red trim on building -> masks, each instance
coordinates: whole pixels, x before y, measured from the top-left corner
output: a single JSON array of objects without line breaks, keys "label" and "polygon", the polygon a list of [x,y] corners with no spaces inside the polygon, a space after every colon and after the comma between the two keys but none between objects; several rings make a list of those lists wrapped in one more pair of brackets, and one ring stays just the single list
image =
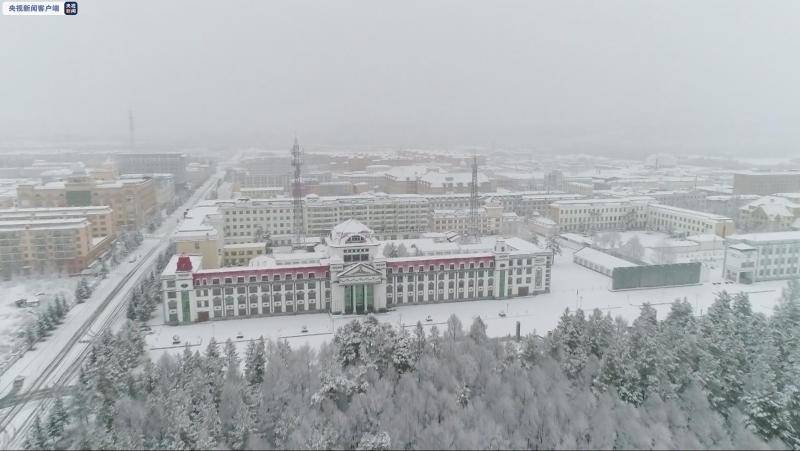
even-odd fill
[{"label": "red trim on building", "polygon": [[199,271],[193,274],[193,284],[200,285],[201,279],[208,279],[210,285],[210,279],[216,278],[223,279],[226,277],[246,277],[255,276],[259,277],[258,282],[261,282],[260,276],[273,276],[278,273],[283,280],[288,273],[294,277],[297,273],[302,273],[304,278],[307,278],[308,273],[313,273],[315,279],[327,278],[326,274],[329,273],[329,265],[319,265],[317,266],[312,266],[285,268],[280,267],[270,268],[238,269],[232,268],[232,271],[221,271],[207,272]]},{"label": "red trim on building", "polygon": [[387,268],[395,269],[397,268],[416,267],[430,265],[448,264],[452,263],[457,264],[463,263],[467,264],[471,263],[490,262],[494,262],[494,256],[488,256],[480,257],[460,256],[448,257],[432,256],[432,258],[428,260],[419,260],[397,261],[387,262]]}]

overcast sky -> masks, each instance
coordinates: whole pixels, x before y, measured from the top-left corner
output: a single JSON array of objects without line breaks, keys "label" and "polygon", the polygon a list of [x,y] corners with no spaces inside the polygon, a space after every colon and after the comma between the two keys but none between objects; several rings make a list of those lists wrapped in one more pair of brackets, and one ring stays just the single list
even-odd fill
[{"label": "overcast sky", "polygon": [[224,1],[125,1],[81,0],[77,17],[0,17],[0,143],[68,137],[85,140],[127,140],[127,109],[134,109],[138,141],[155,143],[289,145],[294,132],[308,145],[481,146],[519,146],[542,149],[675,151],[791,154],[800,148],[800,1],[531,1]]}]

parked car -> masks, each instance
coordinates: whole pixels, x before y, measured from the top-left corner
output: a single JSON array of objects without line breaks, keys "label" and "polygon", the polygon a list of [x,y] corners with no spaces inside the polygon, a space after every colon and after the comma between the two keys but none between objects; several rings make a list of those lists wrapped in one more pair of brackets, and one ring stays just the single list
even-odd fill
[{"label": "parked car", "polygon": [[506,312],[502,311],[500,311],[499,314],[500,317],[506,317]]},{"label": "parked car", "polygon": [[180,344],[181,342],[180,337],[177,335],[173,335],[172,340],[172,344],[175,345]]},{"label": "parked car", "polygon": [[433,321],[431,316],[429,314],[425,319],[426,322],[431,322]]},{"label": "parked car", "polygon": [[236,338],[239,339],[243,339],[244,337],[243,333],[240,331],[238,332],[237,333]]},{"label": "parked car", "polygon": [[308,329],[306,325],[303,325],[301,329],[301,333],[307,333],[308,331]]}]

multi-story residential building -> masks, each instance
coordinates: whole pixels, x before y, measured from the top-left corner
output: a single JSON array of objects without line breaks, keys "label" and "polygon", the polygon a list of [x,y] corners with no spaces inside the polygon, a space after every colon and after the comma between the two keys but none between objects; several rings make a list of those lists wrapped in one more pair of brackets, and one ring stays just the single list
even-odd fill
[{"label": "multi-story residential building", "polygon": [[217,203],[220,216],[220,223],[225,244],[230,244],[263,241],[265,236],[282,235],[288,235],[294,233],[292,228],[293,222],[293,211],[292,200],[287,198],[276,198],[274,199],[240,199],[233,201],[222,201]]},{"label": "multi-story residential building", "polygon": [[[186,323],[206,320],[308,312],[330,312],[334,314],[358,314],[383,311],[392,306],[485,299],[504,299],[550,292],[552,253],[519,238],[483,237],[479,242],[463,244],[427,239],[404,240],[388,243],[379,241],[372,230],[357,221],[349,220],[333,228],[324,245],[319,245],[314,252],[266,255],[252,260],[249,266],[209,269],[204,268],[201,256],[177,255],[169,262],[161,277],[165,321],[169,323]],[[383,248],[388,245],[415,249],[415,256],[387,258]]]},{"label": "multi-story residential building", "polygon": [[120,174],[140,174],[169,173],[174,176],[174,182],[176,186],[183,186],[187,181],[186,169],[188,162],[188,158],[186,154],[174,152],[162,153],[145,153],[137,152],[135,153],[124,153],[116,154],[115,156]]},{"label": "multi-story residential building", "polygon": [[123,180],[138,179],[144,179],[149,178],[153,180],[155,194],[155,198],[158,208],[166,208],[172,205],[176,200],[175,196],[176,192],[174,177],[172,173],[155,173],[151,174],[125,174],[119,177]]},{"label": "multi-story residential building", "polygon": [[647,227],[652,230],[678,234],[692,235],[699,234],[714,234],[724,238],[736,232],[733,219],[724,216],[660,204],[653,203],[648,206],[647,213]]},{"label": "multi-story residential building", "polygon": [[740,229],[755,232],[770,232],[791,230],[793,226],[800,216],[800,193],[784,193],[761,197],[739,208],[739,219]]},{"label": "multi-story residential building", "polygon": [[[481,206],[489,202],[500,204],[506,212],[513,212],[520,216],[529,217],[539,214],[549,214],[549,205],[555,201],[580,199],[585,196],[577,194],[570,194],[561,192],[531,191],[517,191],[515,192],[488,192],[479,194],[479,202]],[[428,199],[432,210],[456,210],[469,208],[470,194],[446,194],[442,195],[428,194],[423,196]]]},{"label": "multi-story residential building", "polygon": [[85,218],[61,218],[53,219],[0,220],[0,272],[7,278],[17,274],[27,275],[34,273],[55,273],[77,274],[84,269],[100,255],[107,250],[114,237],[92,238],[91,223]]},{"label": "multi-story residential building", "polygon": [[421,233],[429,231],[429,220],[430,209],[428,199],[418,195],[389,195],[369,194],[371,195],[321,197],[310,195],[304,199],[306,236],[325,237],[339,223],[352,219],[362,222],[372,229],[380,238],[400,238],[417,236]]},{"label": "multi-story residential building", "polygon": [[62,181],[38,184],[26,183],[17,186],[18,207],[25,208],[96,206],[108,206],[113,210],[117,227],[122,228],[137,229],[143,227],[151,220],[156,211],[156,196],[154,182],[149,178],[123,179],[112,182],[100,182],[84,176],[75,176]]},{"label": "multi-story residential building", "polygon": [[90,234],[92,238],[101,238],[110,237],[114,238],[116,235],[116,222],[111,208],[106,206],[88,206],[86,207],[42,208],[20,208],[4,209],[0,210],[0,221],[10,221],[72,219],[75,218],[84,218],[88,220],[90,224]]},{"label": "multi-story residential building", "polygon": [[521,194],[519,202],[506,209],[516,213],[521,216],[529,218],[541,215],[547,215],[550,210],[550,204],[556,201],[567,200],[577,200],[585,197],[580,194],[573,194],[557,192],[543,193],[534,193]]},{"label": "multi-story residential building", "polygon": [[777,193],[794,192],[800,192],[800,171],[770,172],[748,171],[734,172],[733,187],[733,194],[749,194],[768,195]]},{"label": "multi-story residential building", "polygon": [[550,212],[549,216],[558,226],[560,232],[587,232],[601,230],[613,230],[640,229],[644,228],[647,222],[647,206],[654,200],[650,197],[640,197],[616,198],[600,198],[556,201],[550,204]]},{"label": "multi-story residential building", "polygon": [[743,234],[733,235],[727,239],[724,263],[724,275],[726,279],[741,283],[750,283],[768,280],[775,280],[795,278],[800,276],[798,261],[800,257],[800,231],[787,231],[783,232]]},{"label": "multi-story residential building", "polygon": [[[435,210],[431,213],[430,232],[452,232],[462,235],[470,234],[471,220],[471,213],[469,209],[459,209],[455,210]],[[490,204],[479,208],[476,213],[479,227],[478,232],[487,235],[492,235],[501,233],[504,216],[503,207],[498,204]]]}]

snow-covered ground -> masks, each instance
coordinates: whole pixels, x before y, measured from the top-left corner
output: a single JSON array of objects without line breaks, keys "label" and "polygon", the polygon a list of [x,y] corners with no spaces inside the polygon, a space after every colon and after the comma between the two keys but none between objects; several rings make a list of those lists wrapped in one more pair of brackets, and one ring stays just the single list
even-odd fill
[{"label": "snow-covered ground", "polygon": [[[610,278],[573,263],[572,250],[564,249],[562,256],[557,256],[552,275],[552,292],[543,295],[502,300],[490,300],[401,306],[390,312],[376,315],[382,321],[411,327],[421,320],[427,327],[435,323],[443,331],[447,318],[455,313],[467,328],[475,316],[479,316],[488,324],[487,335],[499,337],[515,333],[516,322],[520,321],[522,334],[535,332],[543,334],[555,327],[565,308],[573,310],[577,307],[590,311],[597,308],[632,321],[639,314],[640,304],[650,302],[662,318],[668,313],[671,302],[678,298],[686,298],[694,306],[696,314],[702,314],[711,305],[717,292],[724,290],[731,292],[748,292],[755,311],[769,314],[786,281],[765,282],[752,285],[713,285],[721,280],[721,274],[712,274],[708,282],[696,286],[613,292],[609,291]],[[150,355],[157,360],[163,353],[180,353],[188,342],[193,350],[203,350],[212,336],[222,343],[229,338],[237,342],[239,351],[243,353],[247,340],[261,336],[273,339],[286,338],[292,346],[308,345],[315,348],[332,338],[332,331],[356,317],[324,314],[298,314],[283,316],[209,322],[182,326],[156,325],[147,339]],[[172,345],[173,335],[178,335],[181,341],[179,345]],[[304,324],[308,329],[308,333],[300,333]],[[433,318],[431,323],[424,321],[429,314]],[[506,312],[506,317],[498,316],[501,311]],[[241,332],[243,339],[235,338]]]},{"label": "snow-covered ground", "polygon": [[67,300],[71,303],[77,280],[73,278],[55,278],[18,278],[0,283],[0,292],[3,293],[0,299],[0,369],[5,367],[7,360],[12,357],[11,352],[15,349],[18,338],[18,333],[23,325],[36,318],[37,308],[32,307],[24,308],[17,307],[15,303],[18,299],[24,298],[31,302],[37,299],[36,293],[44,292],[48,298],[60,293],[64,295]]}]

